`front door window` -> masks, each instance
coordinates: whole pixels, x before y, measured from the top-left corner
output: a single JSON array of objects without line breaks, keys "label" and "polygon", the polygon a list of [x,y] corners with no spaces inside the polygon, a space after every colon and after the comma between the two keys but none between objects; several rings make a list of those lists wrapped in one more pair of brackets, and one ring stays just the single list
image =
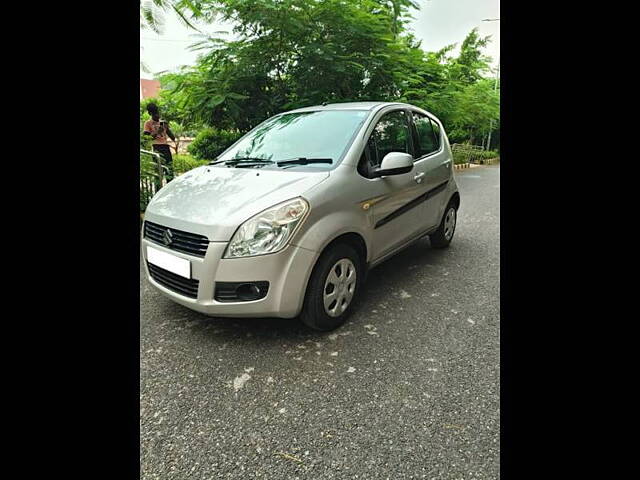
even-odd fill
[{"label": "front door window", "polygon": [[372,178],[373,171],[380,166],[383,158],[390,152],[400,152],[412,154],[411,143],[411,139],[407,115],[404,111],[400,110],[385,114],[377,123],[370,137],[364,152],[358,169],[361,174],[368,178]]}]

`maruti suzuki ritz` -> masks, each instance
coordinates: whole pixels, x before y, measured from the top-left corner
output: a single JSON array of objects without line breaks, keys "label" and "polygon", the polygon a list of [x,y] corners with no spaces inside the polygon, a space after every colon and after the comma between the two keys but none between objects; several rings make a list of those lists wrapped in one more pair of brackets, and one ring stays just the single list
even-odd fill
[{"label": "maruti suzuki ritz", "polygon": [[298,317],[311,328],[327,331],[344,324],[363,285],[368,270],[427,234],[432,248],[448,247],[454,234],[460,198],[453,173],[452,152],[443,126],[435,116],[420,108],[401,103],[365,102],[322,105],[298,109],[274,116],[254,128],[210,163],[181,175],[160,190],[146,208],[142,234],[142,257],[149,283],[167,297],[198,312],[219,317]]}]

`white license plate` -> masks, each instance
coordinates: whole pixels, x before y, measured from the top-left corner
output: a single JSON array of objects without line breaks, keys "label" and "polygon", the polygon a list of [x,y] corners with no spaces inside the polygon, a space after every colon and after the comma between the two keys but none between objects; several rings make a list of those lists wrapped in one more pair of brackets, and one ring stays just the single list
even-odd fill
[{"label": "white license plate", "polygon": [[189,279],[191,278],[191,265],[190,261],[176,256],[149,246],[147,246],[147,259],[150,263],[173,273]]}]

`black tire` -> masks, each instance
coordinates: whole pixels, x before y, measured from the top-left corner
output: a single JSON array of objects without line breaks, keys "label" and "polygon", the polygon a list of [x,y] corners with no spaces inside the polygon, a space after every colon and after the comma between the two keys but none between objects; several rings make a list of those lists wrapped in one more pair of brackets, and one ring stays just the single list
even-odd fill
[{"label": "black tire", "polygon": [[[319,331],[331,331],[343,325],[352,311],[364,279],[364,269],[362,265],[362,260],[356,250],[347,244],[338,244],[323,253],[316,263],[308,283],[300,319],[306,326]],[[333,267],[342,259],[349,259],[355,269],[355,284],[353,290],[353,294],[344,311],[336,316],[330,316],[325,309],[324,301],[325,285]]]},{"label": "black tire", "polygon": [[[435,248],[447,248],[450,244],[453,238],[457,224],[457,211],[455,203],[452,200],[447,206],[444,211],[439,227],[433,234],[429,235],[431,246]],[[445,233],[447,216],[452,209],[453,211],[453,220],[454,218],[453,230],[448,237]]]}]

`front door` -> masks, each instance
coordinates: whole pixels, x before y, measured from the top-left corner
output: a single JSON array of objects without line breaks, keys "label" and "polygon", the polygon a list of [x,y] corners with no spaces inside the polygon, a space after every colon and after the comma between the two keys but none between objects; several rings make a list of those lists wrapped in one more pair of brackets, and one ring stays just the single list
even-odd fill
[{"label": "front door", "polygon": [[402,152],[414,155],[415,149],[411,133],[411,125],[408,111],[401,109],[385,113],[377,123],[370,136],[358,169],[361,175],[369,178],[368,195],[371,201],[373,227],[372,238],[372,260],[377,259],[390,252],[426,229],[423,211],[422,197],[426,190],[426,186],[419,171],[415,169],[408,173],[375,178],[372,173],[381,163],[384,156],[391,152]]}]

